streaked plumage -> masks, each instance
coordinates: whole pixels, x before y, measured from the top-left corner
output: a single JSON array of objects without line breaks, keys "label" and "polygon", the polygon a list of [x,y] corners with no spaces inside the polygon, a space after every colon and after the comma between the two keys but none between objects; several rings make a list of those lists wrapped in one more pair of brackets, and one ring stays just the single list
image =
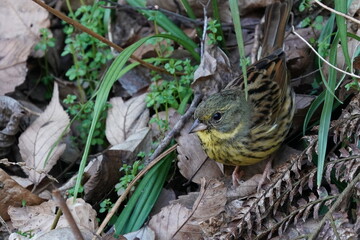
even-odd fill
[{"label": "streaked plumage", "polygon": [[200,139],[203,147],[209,157],[224,164],[238,166],[254,164],[267,158],[278,149],[284,140],[290,128],[294,112],[294,94],[290,86],[290,77],[287,70],[285,60],[285,54],[282,49],[286,24],[292,5],[292,0],[288,0],[273,4],[267,8],[265,18],[265,32],[262,47],[262,59],[252,65],[247,69],[248,79],[248,100],[245,99],[243,79],[242,77],[233,80],[220,92],[211,96],[200,104],[197,108],[194,115],[196,119],[191,132],[196,132]]}]

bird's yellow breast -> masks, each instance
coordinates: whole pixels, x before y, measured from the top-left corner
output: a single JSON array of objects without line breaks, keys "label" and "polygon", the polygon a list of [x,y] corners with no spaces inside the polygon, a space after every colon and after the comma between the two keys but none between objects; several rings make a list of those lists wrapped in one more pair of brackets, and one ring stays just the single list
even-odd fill
[{"label": "bird's yellow breast", "polygon": [[240,166],[251,165],[266,159],[279,148],[285,136],[279,136],[274,140],[273,136],[279,133],[279,126],[273,126],[266,129],[262,128],[253,129],[250,133],[251,138],[247,137],[240,139],[236,139],[235,133],[238,131],[236,130],[231,133],[225,133],[225,134],[214,129],[196,132],[202,143],[204,149],[208,156],[218,162],[228,165]]}]

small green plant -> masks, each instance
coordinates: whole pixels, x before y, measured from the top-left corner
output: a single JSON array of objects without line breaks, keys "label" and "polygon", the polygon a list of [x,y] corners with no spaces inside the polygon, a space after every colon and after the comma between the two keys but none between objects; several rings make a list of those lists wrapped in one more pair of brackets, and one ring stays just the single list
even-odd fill
[{"label": "small green plant", "polygon": [[[190,86],[193,79],[193,74],[197,66],[192,65],[189,59],[183,60],[179,60],[171,59],[163,66],[167,71],[173,75],[173,79],[171,80],[164,79],[162,76],[155,72],[152,72],[152,83],[150,87],[150,91],[147,96],[145,100],[147,103],[147,107],[151,107],[155,110],[156,118],[151,119],[151,122],[155,122],[159,127],[160,130],[166,131],[168,127],[168,109],[171,108],[177,109],[180,113],[184,113],[186,105],[189,101],[192,95],[192,90]],[[160,119],[158,115],[159,111],[166,111],[166,120]],[[178,76],[174,73],[179,72],[185,73],[184,75]]]},{"label": "small green plant", "polygon": [[[66,35],[65,46],[62,56],[71,54],[73,59],[73,66],[66,72],[66,76],[71,80],[77,81],[78,86],[86,90],[88,96],[92,95],[93,92],[99,82],[101,75],[102,68],[107,62],[113,58],[110,48],[105,44],[84,32],[80,33],[76,32],[72,25],[65,25],[64,30]],[[104,23],[105,11],[109,9],[100,8],[100,5],[105,5],[105,2],[100,1],[91,6],[84,5],[77,9],[73,16],[71,13],[70,16],[77,19],[81,24],[95,32],[103,36],[107,33],[107,25]]]},{"label": "small green plant", "polygon": [[34,235],[33,230],[28,230],[30,231],[21,232],[23,231],[17,231],[16,233],[27,238],[30,238],[30,240],[33,236],[34,238],[35,233]]},{"label": "small green plant", "polygon": [[40,30],[40,34],[41,38],[39,42],[36,44],[35,48],[36,52],[38,50],[46,51],[45,52],[50,48],[55,46],[55,38],[49,36],[51,35],[49,30],[47,28],[43,28],[41,29]]},{"label": "small green plant", "polygon": [[22,207],[25,207],[27,203],[28,202],[24,199],[22,199],[21,202]]},{"label": "small green plant", "polygon": [[110,199],[106,199],[104,200],[100,203],[100,207],[99,212],[100,213],[108,212],[113,206],[114,205],[111,201]]},{"label": "small green plant", "polygon": [[[67,98],[63,99],[63,103],[68,105],[67,112],[72,116],[77,118],[79,122],[79,125],[77,125],[77,129],[79,132],[80,139],[75,138],[75,142],[81,146],[85,145],[93,116],[94,103],[91,99],[84,104],[76,101],[77,97],[74,95],[67,95]],[[102,129],[105,129],[106,111],[105,111],[109,105],[106,105],[106,107],[103,111],[101,116],[98,122],[97,121],[96,129],[93,136],[91,143],[93,145],[103,145],[105,142],[105,131]]]},{"label": "small green plant", "polygon": [[[115,189],[117,192],[117,193],[119,196],[123,194],[126,189],[128,185],[136,176],[138,172],[142,169],[143,169],[144,165],[140,160],[138,160],[134,162],[132,166],[125,164],[120,168],[120,171],[124,171],[124,176],[120,178],[120,182],[115,185]],[[134,191],[136,189],[133,187],[132,191]]]},{"label": "small green plant", "polygon": [[208,26],[207,28],[208,34],[207,34],[209,39],[208,42],[208,44],[217,44],[222,41],[222,36],[218,34],[218,30],[220,26],[220,22],[219,24],[217,20],[211,20],[208,22]]},{"label": "small green plant", "polygon": [[[321,31],[324,25],[324,20],[323,16],[316,16],[316,18],[312,20],[310,17],[307,17],[301,21],[300,25],[304,28],[306,27],[310,27],[314,30],[316,30]],[[317,41],[315,38],[310,38],[309,41],[311,43],[314,45],[318,42]],[[315,33],[314,31],[314,35],[316,35]]]},{"label": "small green plant", "polygon": [[[66,193],[67,197],[69,198],[74,196],[75,188],[76,187],[71,187],[73,188],[68,189]],[[82,186],[80,186],[78,193],[82,194],[84,191],[84,187]]]},{"label": "small green plant", "polygon": [[55,46],[55,42],[56,42],[55,38],[51,37],[51,35],[50,31],[46,28],[42,28],[41,30],[40,28],[40,37],[41,37],[40,41],[36,44],[35,49],[36,51],[40,50],[44,52],[45,60],[44,58],[44,63],[39,63],[42,65],[42,69],[44,69],[45,73],[41,76],[39,80],[44,84],[47,89],[45,93],[45,97],[46,99],[50,99],[52,95],[53,78],[50,74],[49,66],[48,62],[46,58],[46,55],[49,49]]},{"label": "small green plant", "polygon": [[299,11],[302,12],[306,9],[310,7],[311,6],[310,1],[311,0],[302,0],[299,5]]}]

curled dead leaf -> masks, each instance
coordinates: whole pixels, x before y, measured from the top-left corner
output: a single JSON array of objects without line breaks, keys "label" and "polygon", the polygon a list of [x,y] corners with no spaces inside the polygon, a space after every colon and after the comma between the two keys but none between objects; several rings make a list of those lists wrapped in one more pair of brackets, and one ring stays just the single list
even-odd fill
[{"label": "curled dead leaf", "polygon": [[208,96],[218,92],[226,86],[233,78],[233,73],[230,61],[226,55],[218,46],[212,45],[207,44],[208,40],[206,38],[204,52],[199,66],[194,74],[194,80],[192,84],[192,87],[196,93],[197,92],[204,94],[204,96]]},{"label": "curled dead leaf", "polygon": [[0,78],[2,82],[0,89],[0,95],[14,91],[15,87],[21,84],[25,80],[26,72],[27,72],[26,61],[36,43],[40,40],[40,29],[49,27],[50,23],[48,16],[49,16],[48,12],[32,1],[22,0],[18,0],[14,1],[10,0],[2,0],[0,3],[0,47],[1,51],[0,58]]},{"label": "curled dead leaf", "polygon": [[23,107],[15,99],[5,96],[0,96],[0,130],[1,128],[0,135],[0,157],[4,156],[10,152],[12,146],[16,140],[15,135],[19,130],[19,124],[21,119],[25,113]]}]

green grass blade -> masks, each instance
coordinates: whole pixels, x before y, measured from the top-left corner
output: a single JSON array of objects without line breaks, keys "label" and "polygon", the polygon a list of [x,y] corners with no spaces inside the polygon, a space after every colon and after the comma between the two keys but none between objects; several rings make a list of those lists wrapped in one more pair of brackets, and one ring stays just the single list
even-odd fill
[{"label": "green grass blade", "polygon": [[[346,21],[344,17],[336,14],[336,21],[338,29],[339,36],[341,43],[342,51],[344,55],[346,64],[349,68],[351,65],[351,59],[349,55],[348,45],[347,36],[347,26]],[[345,14],[347,14],[347,1],[341,0],[335,0],[335,10],[336,10]]]},{"label": "green grass blade", "polygon": [[[188,1],[186,0],[181,0],[181,3],[184,8],[186,12],[189,17],[189,18],[193,19],[197,19],[196,18],[195,14]],[[201,28],[197,27],[196,26],[196,31],[198,36],[200,37],[202,36],[202,32]]]},{"label": "green grass blade", "polygon": [[[334,26],[335,20],[335,16],[333,13],[328,20],[320,34],[319,39],[318,37],[319,47],[319,54],[323,56],[324,57],[326,53],[322,49],[321,51],[320,45],[323,44],[329,44],[331,39],[329,37],[332,33]],[[312,104],[308,111],[306,115],[303,126],[303,130],[304,136],[310,120],[317,109],[317,107],[320,107],[321,103],[322,103],[325,96],[325,92],[321,93]],[[318,67],[321,71],[322,62],[319,58],[318,61]],[[319,96],[323,94],[323,96]],[[330,88],[326,88],[329,89],[330,91]],[[323,80],[323,78],[320,79]],[[326,85],[327,87],[327,82]]]},{"label": "green grass blade", "polygon": [[143,178],[123,211],[122,211],[115,224],[115,228],[116,234],[122,234],[138,230],[142,226],[156,201],[160,193],[166,178],[175,154],[171,154],[166,157],[160,162],[151,169]]},{"label": "green grass blade", "polygon": [[244,78],[245,94],[245,98],[248,99],[247,75],[246,57],[245,54],[244,43],[242,34],[242,30],[240,22],[240,16],[238,6],[238,1],[236,0],[229,0],[231,12],[232,19],[234,24],[234,28],[235,30],[238,48],[239,50],[241,67],[242,69],[242,73]]},{"label": "green grass blade", "polygon": [[[320,188],[321,184],[323,172],[326,155],[326,152],[328,140],[328,134],[330,123],[332,111],[333,107],[334,97],[329,91],[325,91],[324,106],[321,114],[319,130],[318,139],[318,157],[317,186]],[[329,62],[334,65],[336,65],[337,55],[337,47],[339,40],[339,35],[337,35],[332,44],[330,50],[330,55]],[[328,81],[330,89],[333,91],[335,90],[337,75],[336,77],[337,71],[333,68],[329,68],[329,72]]]},{"label": "green grass blade", "polygon": [[308,110],[304,120],[303,129],[303,135],[305,135],[305,133],[308,127],[308,125],[313,115],[320,106],[324,101],[325,95],[326,90],[325,90],[318,96],[316,98],[311,104]]},{"label": "green grass blade", "polygon": [[134,224],[130,227],[128,232],[131,232],[136,231],[141,228],[157,200],[160,194],[166,179],[172,163],[172,159],[174,159],[175,155],[173,154],[169,154],[164,160],[162,165],[158,170],[151,178],[155,180],[155,184],[152,186],[149,185],[150,193],[149,195],[143,194],[142,195],[142,199],[145,199],[145,202],[143,206],[140,210],[139,215],[132,214],[132,220],[131,218],[129,222],[135,220]]}]

